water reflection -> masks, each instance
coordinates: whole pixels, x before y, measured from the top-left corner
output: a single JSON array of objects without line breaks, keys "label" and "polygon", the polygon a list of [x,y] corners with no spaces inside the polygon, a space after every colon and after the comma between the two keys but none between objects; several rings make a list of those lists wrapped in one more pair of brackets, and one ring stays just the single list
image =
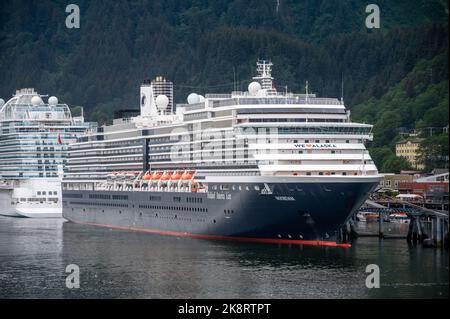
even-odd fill
[{"label": "water reflection", "polygon": [[[404,240],[388,240],[380,241],[376,238],[361,238],[349,249],[322,247],[252,244],[202,240],[114,230],[53,220],[10,219],[0,219],[0,297],[103,298],[311,298],[419,298],[448,297],[448,251],[432,249],[409,248]],[[381,289],[367,289],[365,285],[365,267],[373,262],[381,267]],[[65,266],[74,263],[80,267],[81,289],[70,290],[65,287]]]}]

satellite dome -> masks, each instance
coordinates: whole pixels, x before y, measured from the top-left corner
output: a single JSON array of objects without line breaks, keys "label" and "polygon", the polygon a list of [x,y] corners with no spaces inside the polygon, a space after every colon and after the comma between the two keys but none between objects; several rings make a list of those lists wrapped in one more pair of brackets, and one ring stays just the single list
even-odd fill
[{"label": "satellite dome", "polygon": [[198,95],[198,97],[199,101],[197,102],[201,103],[205,101],[205,99],[203,95]]},{"label": "satellite dome", "polygon": [[5,103],[5,101],[4,100],[0,98],[0,107],[2,107]]},{"label": "satellite dome", "polygon": [[58,103],[58,98],[54,96],[50,96],[52,97],[49,97],[48,102],[49,105],[57,105]]},{"label": "satellite dome", "polygon": [[187,100],[188,104],[192,104],[199,103],[200,98],[199,97],[196,93],[191,93],[187,98]]},{"label": "satellite dome", "polygon": [[33,96],[31,100],[31,104],[34,106],[35,106],[39,105],[43,103],[42,99],[38,96]]},{"label": "satellite dome", "polygon": [[158,109],[166,109],[169,104],[169,98],[165,95],[158,95],[156,99],[156,105]]},{"label": "satellite dome", "polygon": [[255,82],[251,82],[248,86],[248,90],[251,96],[252,95],[256,95],[261,88],[261,84],[259,82],[253,81]]}]

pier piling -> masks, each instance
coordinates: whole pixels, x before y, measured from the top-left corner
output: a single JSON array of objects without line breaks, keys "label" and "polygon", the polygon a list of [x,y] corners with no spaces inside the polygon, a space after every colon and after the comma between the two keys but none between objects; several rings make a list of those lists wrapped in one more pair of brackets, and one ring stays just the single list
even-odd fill
[{"label": "pier piling", "polygon": [[436,235],[436,239],[435,237],[437,247],[441,247],[442,245],[442,231],[443,227],[441,225],[441,219],[438,217],[436,217],[435,221]]},{"label": "pier piling", "polygon": [[383,238],[384,236],[383,214],[382,214],[380,210],[379,215],[379,219],[378,217],[379,225],[379,238]]}]

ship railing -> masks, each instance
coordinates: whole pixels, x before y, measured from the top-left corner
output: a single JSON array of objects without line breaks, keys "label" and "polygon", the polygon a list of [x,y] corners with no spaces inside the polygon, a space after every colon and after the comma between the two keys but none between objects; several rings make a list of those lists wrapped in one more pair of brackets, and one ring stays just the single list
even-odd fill
[{"label": "ship railing", "polygon": [[221,93],[217,94],[213,93],[211,94],[207,94],[206,93],[205,98],[214,99],[228,99],[232,97],[232,94],[219,94]]},{"label": "ship railing", "polygon": [[185,111],[191,111],[195,110],[204,109],[205,107],[205,103],[203,102],[199,103],[191,104],[177,104],[177,107],[184,107],[185,109]]}]

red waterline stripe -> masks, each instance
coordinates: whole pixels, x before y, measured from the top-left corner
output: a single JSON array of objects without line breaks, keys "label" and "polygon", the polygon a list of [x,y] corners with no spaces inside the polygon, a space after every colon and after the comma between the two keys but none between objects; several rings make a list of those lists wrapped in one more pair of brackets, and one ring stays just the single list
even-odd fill
[{"label": "red waterline stripe", "polygon": [[305,245],[336,247],[348,248],[352,245],[345,243],[339,244],[335,242],[328,241],[312,240],[277,239],[262,238],[240,237],[225,236],[213,235],[197,234],[177,232],[173,231],[167,231],[152,229],[139,228],[135,227],[117,226],[110,225],[106,224],[100,224],[84,222],[79,222],[71,221],[75,223],[97,226],[115,229],[136,231],[139,232],[143,232],[181,237],[187,237],[203,239],[221,240],[228,241],[253,242],[258,243],[267,243]]}]

